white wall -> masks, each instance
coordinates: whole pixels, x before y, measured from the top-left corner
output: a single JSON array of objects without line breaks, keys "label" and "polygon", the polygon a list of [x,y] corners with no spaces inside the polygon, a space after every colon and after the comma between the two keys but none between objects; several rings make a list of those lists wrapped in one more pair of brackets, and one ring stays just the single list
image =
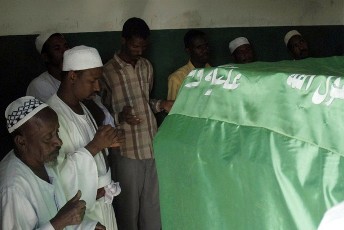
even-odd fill
[{"label": "white wall", "polygon": [[344,25],[344,0],[215,0],[211,1],[207,0],[0,0],[0,35],[17,35],[34,34],[49,29],[53,29],[63,32],[85,32],[108,31],[120,31],[124,21],[129,17],[136,16],[145,19],[151,29],[173,29],[194,27],[199,28],[232,27],[278,26],[301,25]]}]

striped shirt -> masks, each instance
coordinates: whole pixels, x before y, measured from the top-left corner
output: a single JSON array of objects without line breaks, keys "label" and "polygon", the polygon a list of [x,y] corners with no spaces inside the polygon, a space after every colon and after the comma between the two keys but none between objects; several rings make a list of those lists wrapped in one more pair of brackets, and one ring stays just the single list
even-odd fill
[{"label": "striped shirt", "polygon": [[110,111],[115,119],[116,123],[118,123],[118,113],[121,112],[124,106],[131,106],[133,109],[132,113],[136,115],[141,119],[141,123],[137,125],[130,125],[125,122],[120,124],[125,131],[126,140],[121,149],[122,156],[134,159],[147,159],[154,158],[153,153],[152,140],[157,131],[157,125],[154,113],[162,111],[160,110],[160,100],[149,99],[149,94],[153,85],[153,69],[151,64],[146,58],[140,58],[134,68],[131,64],[124,62],[116,53],[114,57],[104,65],[103,78],[101,82],[102,86],[102,91],[103,103]]}]

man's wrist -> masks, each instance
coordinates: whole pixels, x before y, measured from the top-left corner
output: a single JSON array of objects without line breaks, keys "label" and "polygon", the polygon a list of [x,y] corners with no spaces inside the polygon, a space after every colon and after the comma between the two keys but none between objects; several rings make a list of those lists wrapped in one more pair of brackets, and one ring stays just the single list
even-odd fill
[{"label": "man's wrist", "polygon": [[84,147],[92,154],[90,155],[94,156],[99,152],[102,150],[102,149],[91,141],[92,142],[90,142]]},{"label": "man's wrist", "polygon": [[163,100],[159,100],[157,103],[157,107],[158,107],[160,112],[165,111],[166,111],[165,108],[165,101]]},{"label": "man's wrist", "polygon": [[56,216],[50,220],[50,223],[52,227],[56,230],[62,230],[68,225],[66,225],[62,223],[59,223],[62,221],[59,221],[56,217]]}]

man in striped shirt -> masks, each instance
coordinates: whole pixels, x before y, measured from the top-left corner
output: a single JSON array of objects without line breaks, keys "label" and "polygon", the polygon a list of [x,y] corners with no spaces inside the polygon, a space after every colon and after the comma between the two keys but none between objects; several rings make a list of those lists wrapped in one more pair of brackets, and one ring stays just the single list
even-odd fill
[{"label": "man in striped shirt", "polygon": [[121,50],[104,66],[103,91],[103,97],[104,103],[110,111],[114,117],[116,122],[120,124],[125,131],[126,143],[121,149],[120,153],[115,154],[115,159],[113,167],[113,173],[117,181],[119,181],[122,189],[122,194],[115,199],[114,205],[119,229],[133,230],[138,229],[157,230],[161,229],[159,197],[157,175],[153,152],[152,141],[157,129],[157,125],[154,113],[165,110],[169,113],[174,101],[169,101],[150,99],[149,95],[153,85],[153,69],[151,63],[146,59],[142,57],[143,51],[147,48],[150,31],[146,23],[141,18],[130,18],[125,23],[123,27],[121,41]]}]

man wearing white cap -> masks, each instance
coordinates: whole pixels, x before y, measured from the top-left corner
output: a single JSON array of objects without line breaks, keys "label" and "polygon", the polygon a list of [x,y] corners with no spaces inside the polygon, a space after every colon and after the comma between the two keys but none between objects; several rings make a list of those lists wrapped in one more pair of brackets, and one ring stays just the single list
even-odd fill
[{"label": "man wearing white cap", "polygon": [[62,142],[58,135],[58,118],[55,112],[46,104],[31,96],[27,96],[18,99],[11,103],[7,108],[5,112],[8,131],[12,135],[14,143],[14,149],[10,151],[0,163],[0,229],[10,229],[95,229],[96,225],[98,229],[104,229],[103,225],[98,225],[96,221],[82,221],[85,210],[85,201],[80,200],[81,195],[81,191],[76,191],[72,198],[67,202],[56,174],[50,167],[57,159]]},{"label": "man wearing white cap", "polygon": [[69,47],[67,42],[63,35],[59,33],[53,32],[47,32],[41,34],[36,38],[35,42],[36,48],[38,52],[41,56],[46,66],[47,70],[37,77],[31,81],[27,89],[26,95],[33,96],[44,102],[46,102],[58,89],[60,84],[61,78],[63,58],[63,54]]},{"label": "man wearing white cap", "polygon": [[[61,83],[61,79],[63,59],[63,55],[66,50],[70,48],[66,40],[62,34],[55,32],[49,32],[51,31],[40,34],[35,41],[36,48],[39,53],[44,61],[47,68],[47,71],[46,71],[31,81],[27,89],[26,95],[35,97],[44,102],[46,102],[50,97],[56,93]],[[112,117],[109,112],[102,103],[100,96],[96,95],[92,100],[85,100],[84,102],[86,106],[90,111],[96,120],[98,124],[109,124],[114,126],[114,121]]]},{"label": "man wearing white cap", "polygon": [[175,100],[182,83],[186,77],[193,69],[197,68],[201,68],[210,67],[210,65],[208,64],[210,56],[210,51],[208,41],[205,33],[199,30],[192,29],[187,32],[184,36],[184,42],[185,50],[189,56],[189,60],[187,64],[173,72],[168,78],[168,91],[167,100]]},{"label": "man wearing white cap", "polygon": [[229,44],[229,48],[230,52],[234,59],[235,63],[242,64],[249,63],[254,61],[254,53],[250,43],[249,42],[247,38],[243,37],[238,37],[230,42]]},{"label": "man wearing white cap", "polygon": [[[121,141],[116,131],[112,126],[108,125],[98,127],[94,119],[89,111],[81,101],[93,98],[99,89],[99,80],[102,76],[102,62],[97,50],[93,48],[85,46],[77,46],[64,52],[63,67],[64,74],[62,77],[61,85],[58,91],[47,102],[58,114],[60,126],[60,137],[64,143],[61,149],[62,158],[58,158],[57,170],[67,198],[71,197],[74,192],[78,190],[82,191],[82,197],[86,202],[86,208],[85,217],[93,220],[97,220],[108,229],[117,229],[116,219],[112,205],[113,197],[120,193],[120,189],[119,185],[111,180],[111,171],[108,166],[107,159],[108,152],[107,148],[111,146],[119,146]],[[81,167],[74,167],[78,162]]]},{"label": "man wearing white cap", "polygon": [[286,34],[284,38],[284,42],[288,49],[292,55],[292,57],[296,60],[304,59],[309,57],[309,53],[308,44],[304,39],[300,33],[296,30],[292,30],[287,33]]}]

